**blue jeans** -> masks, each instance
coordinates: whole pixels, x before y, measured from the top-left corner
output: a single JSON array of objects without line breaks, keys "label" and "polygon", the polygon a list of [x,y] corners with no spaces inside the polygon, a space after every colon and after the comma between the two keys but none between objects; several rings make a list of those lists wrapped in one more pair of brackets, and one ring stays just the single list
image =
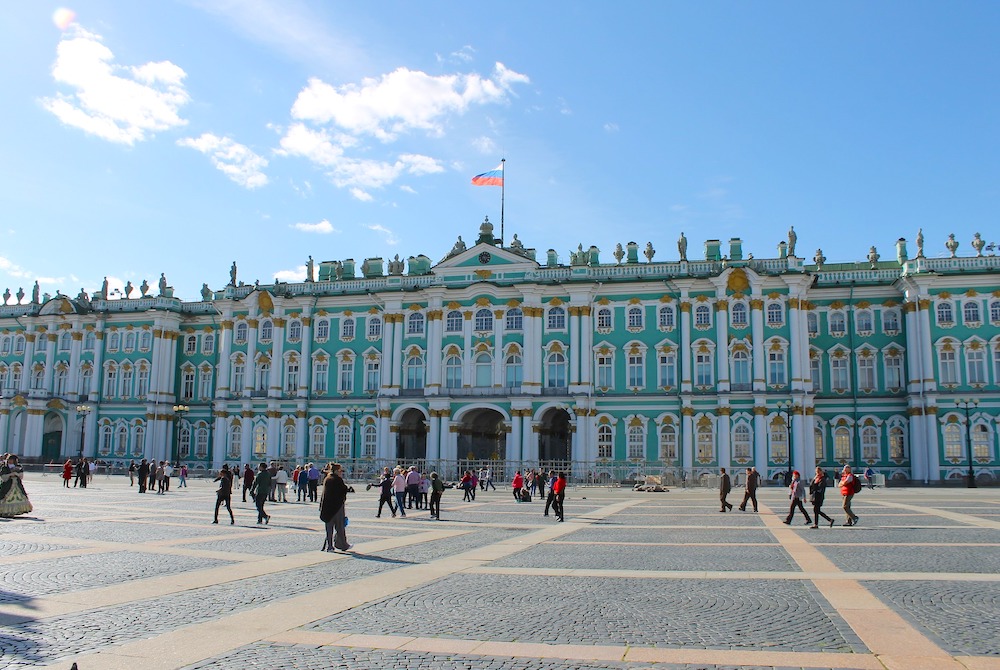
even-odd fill
[{"label": "blue jeans", "polygon": [[404,509],[405,507],[405,500],[406,492],[404,491],[400,492],[395,492],[395,496],[397,504],[397,508],[400,515],[404,517],[406,516]]}]

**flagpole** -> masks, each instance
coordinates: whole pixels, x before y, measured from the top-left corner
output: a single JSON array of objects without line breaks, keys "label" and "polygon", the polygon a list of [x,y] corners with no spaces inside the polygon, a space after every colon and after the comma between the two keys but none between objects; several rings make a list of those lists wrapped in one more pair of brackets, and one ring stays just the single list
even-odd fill
[{"label": "flagpole", "polygon": [[503,158],[501,162],[501,237],[501,246],[502,248],[505,240],[504,229],[504,202],[505,182],[504,178],[505,166],[505,158]]}]

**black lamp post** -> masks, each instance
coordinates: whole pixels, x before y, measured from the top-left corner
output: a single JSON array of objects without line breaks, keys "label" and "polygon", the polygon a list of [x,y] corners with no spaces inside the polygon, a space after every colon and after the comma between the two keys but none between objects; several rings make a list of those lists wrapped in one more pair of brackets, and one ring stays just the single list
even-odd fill
[{"label": "black lamp post", "polygon": [[352,459],[360,456],[356,454],[357,432],[357,420],[365,411],[363,407],[355,405],[346,407],[345,413],[350,417],[352,425],[352,439],[350,452],[350,456]]},{"label": "black lamp post", "polygon": [[85,443],[85,437],[86,417],[92,410],[91,406],[85,404],[76,406],[76,413],[80,416],[82,421],[81,426],[81,433],[78,457],[81,459],[83,458]]},{"label": "black lamp post", "polygon": [[179,428],[180,418],[190,411],[190,406],[179,404],[173,406],[175,430],[175,438],[173,442],[173,446],[171,462],[172,465],[178,462],[178,454],[180,437]]},{"label": "black lamp post", "polygon": [[960,399],[956,401],[956,406],[964,410],[966,421],[966,438],[968,458],[967,488],[977,488],[974,472],[973,465],[973,454],[971,434],[972,434],[972,426],[970,420],[970,408],[974,408],[978,406],[978,400],[974,399]]},{"label": "black lamp post", "polygon": [[792,477],[792,441],[791,418],[791,411],[793,404],[790,400],[786,401],[778,401],[777,406],[779,414],[784,414],[787,434],[787,465],[786,478],[785,482],[786,486],[790,484]]}]

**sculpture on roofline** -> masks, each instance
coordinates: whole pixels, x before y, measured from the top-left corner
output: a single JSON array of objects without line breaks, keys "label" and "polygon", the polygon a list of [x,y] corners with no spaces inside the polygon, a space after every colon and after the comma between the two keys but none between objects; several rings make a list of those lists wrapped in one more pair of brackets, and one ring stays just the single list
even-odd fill
[{"label": "sculpture on roofline", "polygon": [[145,278],[140,286],[140,290],[142,297],[146,297],[149,291],[150,287],[147,281],[146,282]]},{"label": "sculpture on roofline", "polygon": [[876,268],[880,257],[875,246],[871,246],[867,258],[869,262],[872,269]]},{"label": "sculpture on roofline", "polygon": [[32,303],[39,304],[40,300],[39,293],[40,295],[40,289],[39,282],[36,280],[32,289]]},{"label": "sculpture on roofline", "polygon": [[310,255],[307,260],[306,265],[306,282],[314,282],[314,264],[313,257]]},{"label": "sculpture on roofline", "polygon": [[107,300],[109,295],[109,283],[107,277],[105,276],[103,281],[100,295],[101,299]]},{"label": "sculpture on roofline", "polygon": [[17,300],[17,304],[21,304],[25,296],[26,295],[24,290],[23,287],[19,287],[19,289],[16,295]]},{"label": "sculpture on roofline", "polygon": [[237,265],[235,261],[233,261],[229,272],[230,278],[230,285],[235,287],[237,284]]},{"label": "sculpture on roofline", "polygon": [[511,242],[510,248],[515,251],[519,252],[524,250],[524,247],[522,243],[518,238],[517,234],[515,233]]},{"label": "sculpture on roofline", "polygon": [[820,270],[827,259],[823,254],[821,247],[820,249],[817,249],[813,259],[815,264],[817,265],[817,269]]},{"label": "sculpture on roofline", "polygon": [[978,257],[983,256],[982,251],[986,243],[981,237],[980,233],[976,232],[972,241],[971,245],[975,250]]},{"label": "sculpture on roofline", "polygon": [[462,239],[461,235],[459,235],[449,255],[455,255],[466,251],[466,245]]},{"label": "sculpture on roofline", "polygon": [[678,241],[678,249],[679,253],[680,261],[687,261],[687,240],[683,232],[682,232]]},{"label": "sculpture on roofline", "polygon": [[165,277],[165,273],[161,273],[161,276],[158,282],[159,294],[161,296],[165,295],[167,291],[168,285],[167,281]]},{"label": "sculpture on roofline", "polygon": [[945,244],[946,247],[950,253],[952,258],[956,257],[956,253],[960,243],[955,239],[955,235],[953,233],[948,235],[948,239]]},{"label": "sculpture on roofline", "polygon": [[124,296],[126,299],[129,298],[130,294],[134,288],[134,287],[131,281],[127,281],[124,288]]},{"label": "sculpture on roofline", "polygon": [[652,245],[651,242],[647,242],[647,244],[644,250],[643,254],[647,261],[651,263],[655,254],[655,250]]},{"label": "sculpture on roofline", "polygon": [[12,294],[8,286],[5,290],[5,291],[3,295],[3,304],[7,304]]},{"label": "sculpture on roofline", "polygon": [[916,238],[917,253],[916,258],[924,258],[924,237],[922,232],[922,228],[918,229],[918,234]]},{"label": "sculpture on roofline", "polygon": [[620,264],[625,255],[625,252],[621,244],[622,243],[617,243],[613,255],[619,265]]},{"label": "sculpture on roofline", "polygon": [[213,291],[208,287],[207,283],[203,283],[201,290],[202,300],[206,302],[212,301],[213,297]]},{"label": "sculpture on roofline", "polygon": [[792,225],[788,232],[788,237],[787,256],[795,256],[795,249],[797,240],[797,236]]}]

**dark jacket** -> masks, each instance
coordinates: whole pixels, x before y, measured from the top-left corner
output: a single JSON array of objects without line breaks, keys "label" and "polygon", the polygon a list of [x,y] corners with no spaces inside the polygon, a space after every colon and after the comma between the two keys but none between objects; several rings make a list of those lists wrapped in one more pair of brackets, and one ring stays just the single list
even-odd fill
[{"label": "dark jacket", "polygon": [[731,481],[730,477],[728,473],[721,475],[720,482],[720,493],[728,494],[731,490]]},{"label": "dark jacket", "polygon": [[811,500],[815,503],[822,503],[825,498],[825,491],[827,486],[825,477],[818,483],[814,478],[809,485],[809,493]]},{"label": "dark jacket", "polygon": [[325,479],[323,485],[323,493],[320,505],[320,517],[322,521],[327,522],[331,521],[336,513],[345,505],[348,488],[341,477],[330,473]]},{"label": "dark jacket", "polygon": [[220,481],[220,486],[217,491],[217,494],[223,497],[230,497],[232,492],[233,479],[232,472],[228,471],[220,471],[219,477],[216,477],[214,481]]}]

